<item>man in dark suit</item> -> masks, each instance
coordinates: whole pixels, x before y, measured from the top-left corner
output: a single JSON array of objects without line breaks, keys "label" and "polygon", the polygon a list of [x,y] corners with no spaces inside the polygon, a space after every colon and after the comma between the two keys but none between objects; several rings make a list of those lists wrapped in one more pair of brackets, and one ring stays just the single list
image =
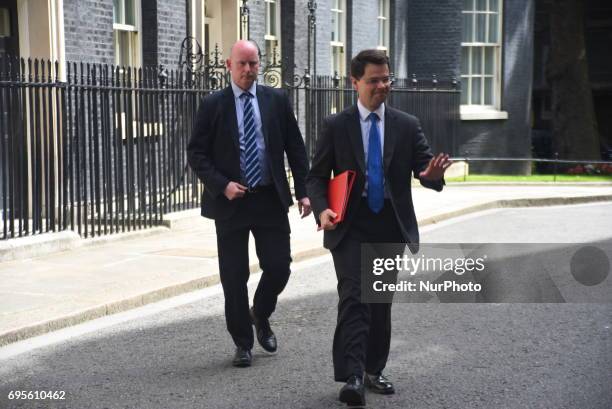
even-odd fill
[{"label": "man in dark suit", "polygon": [[[363,50],[351,61],[351,81],[358,94],[358,103],[338,114],[326,118],[307,180],[307,187],[316,219],[324,233],[324,246],[331,251],[338,281],[338,316],[333,345],[334,376],[336,381],[347,382],[340,391],[339,400],[354,405],[365,405],[365,387],[377,393],[388,394],[394,393],[394,386],[383,374],[389,352],[391,332],[391,304],[361,303],[360,251],[362,243],[419,243],[418,228],[411,197],[411,172],[426,187],[441,191],[444,184],[443,173],[452,164],[446,154],[433,157],[417,118],[385,105],[390,88],[389,60],[383,51]],[[356,177],[348,202],[344,222],[335,225],[333,219],[337,215],[328,207],[327,188],[331,172],[336,175],[347,170],[356,170]]]},{"label": "man in dark suit", "polygon": [[[225,298],[225,311],[227,327],[236,346],[233,365],[240,367],[250,366],[252,358],[251,350],[254,342],[252,325],[255,325],[257,340],[267,353],[276,353],[277,341],[268,320],[275,309],[278,296],[288,282],[290,271],[290,228],[287,213],[292,200],[285,170],[285,153],[291,168],[298,208],[303,218],[310,214],[310,202],[306,195],[305,178],[308,171],[308,163],[303,140],[287,94],[280,90],[256,84],[259,70],[259,49],[253,41],[239,41],[233,45],[230,57],[226,63],[231,75],[231,85],[206,97],[201,101],[187,150],[189,163],[204,185],[201,215],[215,220],[220,276]],[[253,234],[262,275],[254,296],[253,308],[249,309],[247,282],[249,277],[248,234]]]}]

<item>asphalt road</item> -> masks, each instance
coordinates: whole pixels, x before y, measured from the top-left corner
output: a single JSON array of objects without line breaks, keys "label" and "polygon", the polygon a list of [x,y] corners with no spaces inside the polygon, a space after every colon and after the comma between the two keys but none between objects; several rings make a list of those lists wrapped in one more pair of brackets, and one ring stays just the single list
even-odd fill
[{"label": "asphalt road", "polygon": [[[216,287],[185,296],[172,307],[149,306],[123,315],[123,320],[101,319],[84,326],[82,333],[61,338],[56,333],[41,338],[49,345],[34,348],[35,340],[20,343],[21,353],[15,353],[16,346],[0,349],[0,408],[341,408],[336,396],[341,385],[332,381],[331,347],[336,311],[335,277],[330,256],[294,264],[292,277],[271,322],[280,342],[277,356],[267,356],[256,345],[252,368],[236,369],[229,364],[234,348],[225,330],[222,293]],[[367,395],[368,408],[612,408],[612,304],[477,304],[399,303],[393,306],[393,342],[386,372],[395,383],[397,394],[390,396]],[[536,209],[514,209],[488,212],[423,229],[423,242],[584,242],[612,238],[612,204]],[[65,400],[7,400],[10,391],[65,391]]]}]

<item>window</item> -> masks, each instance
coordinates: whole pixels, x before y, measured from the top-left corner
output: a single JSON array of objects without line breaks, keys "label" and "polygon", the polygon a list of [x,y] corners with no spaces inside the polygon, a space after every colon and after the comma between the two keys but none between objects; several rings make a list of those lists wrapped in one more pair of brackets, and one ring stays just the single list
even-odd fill
[{"label": "window", "polygon": [[331,70],[332,74],[336,73],[341,76],[346,76],[345,65],[345,21],[346,17],[345,12],[345,0],[332,0],[331,18],[332,20],[331,39],[330,43],[331,49]]},{"label": "window", "polygon": [[114,32],[115,56],[115,64],[121,66],[139,66],[141,61],[140,54],[140,42],[138,34],[138,29],[140,17],[140,10],[135,0],[114,0],[113,8],[114,20],[113,28]]},{"label": "window", "polygon": [[10,37],[11,35],[10,16],[9,9],[5,8],[0,8],[0,37]]},{"label": "window", "polygon": [[378,25],[378,44],[377,49],[387,51],[388,54],[389,44],[389,0],[378,0],[378,15],[377,19]]},{"label": "window", "polygon": [[502,0],[463,0],[462,23],[461,75],[462,81],[461,105],[477,105],[499,109],[500,105],[501,49],[501,20]]},{"label": "window", "polygon": [[266,63],[274,63],[272,62],[280,63],[280,0],[265,0],[266,9],[265,12],[265,26],[266,30],[265,37],[265,47]]}]

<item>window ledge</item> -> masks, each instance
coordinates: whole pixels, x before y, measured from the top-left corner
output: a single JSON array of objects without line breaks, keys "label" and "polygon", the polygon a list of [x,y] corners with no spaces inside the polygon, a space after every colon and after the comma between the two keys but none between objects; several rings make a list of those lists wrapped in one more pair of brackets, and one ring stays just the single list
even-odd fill
[{"label": "window ledge", "polygon": [[493,108],[480,106],[468,106],[462,105],[460,108],[460,120],[503,120],[508,119],[508,113],[505,111],[500,111]]},{"label": "window ledge", "polygon": [[113,25],[113,29],[115,30],[128,31],[137,32],[138,31],[136,27],[137,26],[124,24],[115,23]]}]

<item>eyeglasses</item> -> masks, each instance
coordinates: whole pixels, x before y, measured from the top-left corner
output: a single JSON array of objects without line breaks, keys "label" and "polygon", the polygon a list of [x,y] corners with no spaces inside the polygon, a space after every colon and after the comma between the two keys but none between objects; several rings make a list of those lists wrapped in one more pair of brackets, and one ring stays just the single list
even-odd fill
[{"label": "eyeglasses", "polygon": [[391,83],[391,78],[389,77],[383,77],[381,78],[372,78],[365,80],[366,84],[371,85],[378,85],[379,82],[383,84],[383,85],[387,85]]}]

